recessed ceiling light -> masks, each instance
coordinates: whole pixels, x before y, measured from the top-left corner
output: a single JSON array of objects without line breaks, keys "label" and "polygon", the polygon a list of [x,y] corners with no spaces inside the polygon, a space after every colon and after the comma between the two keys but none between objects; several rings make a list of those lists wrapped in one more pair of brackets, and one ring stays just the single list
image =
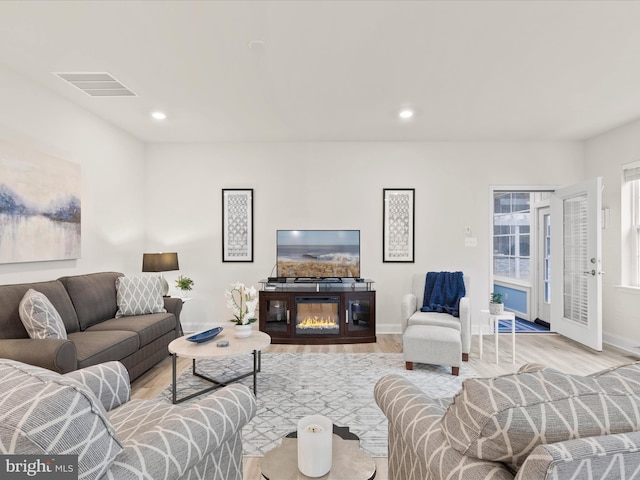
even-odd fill
[{"label": "recessed ceiling light", "polygon": [[410,109],[404,109],[399,112],[399,117],[403,119],[409,119],[413,117],[414,115],[414,111]]},{"label": "recessed ceiling light", "polygon": [[264,52],[266,48],[266,45],[264,41],[260,40],[252,40],[248,42],[248,48],[253,51],[259,53]]},{"label": "recessed ceiling light", "polygon": [[160,111],[154,111],[156,112],[152,112],[151,115],[154,119],[158,120],[162,120],[166,119],[166,114]]}]

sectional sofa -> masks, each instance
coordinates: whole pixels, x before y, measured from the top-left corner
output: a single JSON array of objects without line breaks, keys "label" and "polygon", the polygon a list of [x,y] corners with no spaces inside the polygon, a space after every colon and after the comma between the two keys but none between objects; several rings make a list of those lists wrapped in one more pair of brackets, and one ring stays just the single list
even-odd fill
[{"label": "sectional sofa", "polygon": [[405,378],[397,375],[388,375],[379,380],[375,388],[375,399],[389,421],[389,480],[435,480],[454,479],[481,480],[562,480],[566,479],[597,480],[611,479],[626,480],[637,479],[640,475],[640,361],[587,376],[572,375],[534,364],[524,365],[518,373],[491,378],[472,378],[464,381],[461,391],[452,399],[430,398]]},{"label": "sectional sofa", "polygon": [[[154,365],[168,356],[167,345],[181,334],[180,317],[183,302],[177,298],[163,298],[165,313],[154,313],[116,318],[118,307],[116,280],[124,274],[116,272],[96,273],[63,277],[50,281],[0,286],[0,358],[11,359],[63,373],[110,361],[120,361],[127,368],[130,379],[134,380]],[[30,338],[20,318],[19,305],[29,288],[45,295],[62,319],[67,339],[55,338],[36,339]]]},{"label": "sectional sofa", "polygon": [[[77,455],[77,466],[72,475],[59,473],[66,478],[77,478],[85,480],[179,480],[243,480],[242,450],[242,429],[256,413],[256,398],[246,386],[238,384],[228,386],[188,404],[173,405],[165,401],[130,399],[130,378],[121,362],[109,362],[77,370],[63,375],[44,369],[12,360],[0,359],[0,380],[3,396],[0,406],[0,454],[21,457],[25,455],[45,455],[55,461],[54,455]],[[49,478],[46,472],[33,478]]]}]

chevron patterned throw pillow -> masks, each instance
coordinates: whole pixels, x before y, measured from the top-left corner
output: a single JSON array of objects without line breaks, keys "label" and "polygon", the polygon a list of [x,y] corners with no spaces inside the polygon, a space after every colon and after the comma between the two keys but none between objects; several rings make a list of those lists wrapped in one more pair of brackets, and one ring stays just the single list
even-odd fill
[{"label": "chevron patterned throw pillow", "polygon": [[116,281],[118,311],[116,317],[141,315],[155,313],[166,313],[164,306],[161,281],[159,275],[137,275],[139,276],[119,277]]},{"label": "chevron patterned throw pillow", "polygon": [[67,334],[64,324],[60,315],[54,306],[44,294],[33,289],[29,289],[25,294],[19,305],[19,316],[30,338],[35,339],[44,339],[48,338],[61,339],[67,339]]}]

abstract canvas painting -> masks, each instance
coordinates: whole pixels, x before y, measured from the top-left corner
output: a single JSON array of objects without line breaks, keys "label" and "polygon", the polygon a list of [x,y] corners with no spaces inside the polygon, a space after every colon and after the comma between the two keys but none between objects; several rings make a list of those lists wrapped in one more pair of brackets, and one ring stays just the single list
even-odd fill
[{"label": "abstract canvas painting", "polygon": [[0,141],[0,263],[11,263],[76,259],[80,257],[81,241],[81,174],[79,165],[20,145]]}]

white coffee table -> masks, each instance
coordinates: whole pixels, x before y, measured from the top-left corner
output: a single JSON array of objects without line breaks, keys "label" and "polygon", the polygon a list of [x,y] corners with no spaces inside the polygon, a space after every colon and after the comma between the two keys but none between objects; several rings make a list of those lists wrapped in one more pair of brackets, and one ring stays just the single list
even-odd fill
[{"label": "white coffee table", "polygon": [[[234,336],[232,327],[228,327],[210,341],[202,343],[196,343],[186,340],[189,335],[174,339],[167,348],[172,355],[172,402],[176,404],[230,384],[247,377],[253,374],[253,387],[254,393],[257,397],[257,375],[261,367],[261,351],[271,343],[271,338],[268,334],[254,329],[250,337],[239,339]],[[253,354],[253,370],[224,382],[220,382],[196,371],[196,361],[198,360],[237,356],[246,354]],[[192,374],[212,383],[212,386],[179,399],[177,397],[177,356],[192,359]],[[227,340],[230,344],[226,347],[217,347],[218,342]]]}]

